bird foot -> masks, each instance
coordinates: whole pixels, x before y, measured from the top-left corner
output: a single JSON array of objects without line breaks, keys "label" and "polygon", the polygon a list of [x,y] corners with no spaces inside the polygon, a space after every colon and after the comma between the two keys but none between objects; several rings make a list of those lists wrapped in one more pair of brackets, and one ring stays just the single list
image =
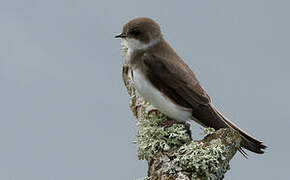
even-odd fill
[{"label": "bird foot", "polygon": [[167,127],[171,127],[173,124],[178,123],[178,121],[173,119],[169,120],[163,122],[163,126],[167,128]]}]

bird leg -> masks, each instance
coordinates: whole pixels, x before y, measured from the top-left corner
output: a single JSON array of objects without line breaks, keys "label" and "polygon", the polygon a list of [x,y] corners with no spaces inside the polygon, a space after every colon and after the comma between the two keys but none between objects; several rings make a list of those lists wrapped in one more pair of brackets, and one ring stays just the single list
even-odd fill
[{"label": "bird leg", "polygon": [[173,119],[168,120],[163,122],[163,126],[167,127],[171,127],[173,124],[178,123],[178,121]]}]

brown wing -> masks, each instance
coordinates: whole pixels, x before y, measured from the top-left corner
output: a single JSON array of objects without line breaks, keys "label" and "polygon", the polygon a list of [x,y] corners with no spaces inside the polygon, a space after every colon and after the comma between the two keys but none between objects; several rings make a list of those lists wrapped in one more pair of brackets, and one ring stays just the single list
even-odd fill
[{"label": "brown wing", "polygon": [[145,53],[142,58],[143,62],[144,62],[146,75],[152,84],[178,104],[187,107],[195,107],[201,104],[206,104],[210,103],[210,99],[204,89],[200,86],[199,82],[192,71],[190,69],[181,59],[170,61],[165,58],[158,56]]},{"label": "brown wing", "polygon": [[[170,61],[168,64],[168,60],[158,56],[145,54],[143,58],[143,61],[146,67],[145,68],[146,75],[154,86],[164,93],[178,104],[187,107],[192,108],[193,116],[203,125],[207,127],[211,127],[217,130],[217,129],[225,127],[230,127],[234,129],[240,133],[242,137],[242,141],[241,143],[242,147],[247,149],[253,152],[260,154],[264,153],[263,149],[267,148],[262,143],[246,133],[227,119],[217,111],[215,107],[210,103],[210,99],[206,92],[200,85],[197,79],[194,74],[189,68],[182,60]],[[240,147],[239,151],[245,156],[247,155]]]}]

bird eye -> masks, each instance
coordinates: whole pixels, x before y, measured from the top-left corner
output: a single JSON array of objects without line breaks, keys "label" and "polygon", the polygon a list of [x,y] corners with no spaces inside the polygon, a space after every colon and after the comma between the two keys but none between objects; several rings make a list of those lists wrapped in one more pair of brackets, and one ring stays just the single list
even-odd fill
[{"label": "bird eye", "polygon": [[129,33],[132,34],[134,36],[138,36],[142,33],[138,30],[133,30]]}]

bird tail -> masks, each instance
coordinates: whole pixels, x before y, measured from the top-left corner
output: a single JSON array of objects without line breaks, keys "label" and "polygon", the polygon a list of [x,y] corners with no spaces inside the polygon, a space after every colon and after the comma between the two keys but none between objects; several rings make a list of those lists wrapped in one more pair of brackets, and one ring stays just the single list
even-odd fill
[{"label": "bird tail", "polygon": [[222,120],[225,125],[235,130],[240,134],[242,139],[241,143],[241,147],[239,150],[246,158],[247,156],[247,154],[242,148],[244,148],[255,153],[259,154],[263,154],[264,152],[263,150],[267,148],[267,146],[263,145],[264,144],[260,141],[256,139],[239,128],[233,123],[231,122],[216,109],[213,104],[210,104],[210,108],[218,115],[220,120]]}]

